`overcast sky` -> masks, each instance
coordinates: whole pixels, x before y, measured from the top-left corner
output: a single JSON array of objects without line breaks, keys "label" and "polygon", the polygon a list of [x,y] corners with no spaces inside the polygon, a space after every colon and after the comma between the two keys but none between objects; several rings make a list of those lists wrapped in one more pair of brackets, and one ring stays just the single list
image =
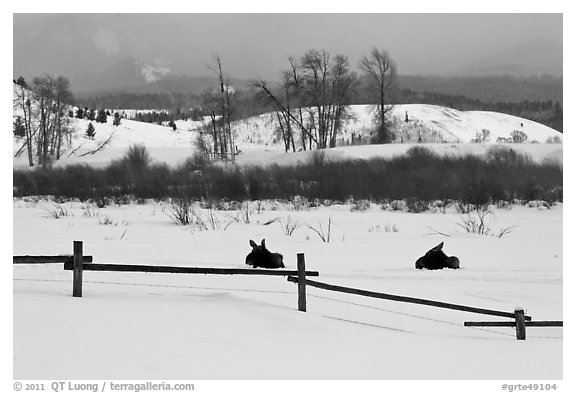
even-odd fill
[{"label": "overcast sky", "polygon": [[[136,55],[178,71],[198,75],[210,74],[206,66],[215,52],[220,55],[226,68],[233,71],[233,76],[241,78],[278,78],[281,69],[286,69],[288,56],[301,56],[309,48],[324,49],[333,54],[341,53],[349,57],[351,64],[356,65],[361,56],[368,53],[373,46],[388,50],[397,63],[400,74],[421,74],[450,73],[474,63],[476,59],[503,56],[513,47],[536,41],[545,46],[549,43],[562,44],[562,14],[311,14],[83,14],[83,25],[94,30],[92,34],[97,45],[112,55],[129,47]],[[56,15],[14,14],[14,28],[49,18]],[[536,60],[540,49],[534,44]]]}]

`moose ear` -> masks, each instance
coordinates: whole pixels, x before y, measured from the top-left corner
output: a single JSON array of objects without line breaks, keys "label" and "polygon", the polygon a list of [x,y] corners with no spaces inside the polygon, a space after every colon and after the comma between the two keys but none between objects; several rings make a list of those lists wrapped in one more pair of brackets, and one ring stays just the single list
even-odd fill
[{"label": "moose ear", "polygon": [[442,242],[431,250],[436,251],[438,251],[442,250],[444,243]]},{"label": "moose ear", "polygon": [[265,239],[262,239],[261,244],[262,247],[266,247],[265,243]]},{"label": "moose ear", "polygon": [[257,244],[252,240],[250,240],[249,243],[251,247],[257,247]]}]

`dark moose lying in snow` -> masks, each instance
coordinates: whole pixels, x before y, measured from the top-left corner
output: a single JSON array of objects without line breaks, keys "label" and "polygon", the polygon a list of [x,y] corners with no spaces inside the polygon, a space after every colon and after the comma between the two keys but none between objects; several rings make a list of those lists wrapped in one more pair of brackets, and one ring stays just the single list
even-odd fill
[{"label": "dark moose lying in snow", "polygon": [[278,253],[273,253],[269,251],[266,247],[264,238],[261,242],[261,245],[257,245],[252,239],[249,242],[252,248],[251,253],[247,255],[246,260],[246,264],[253,266],[253,268],[259,267],[271,269],[284,268],[285,266],[283,263],[283,256]]},{"label": "dark moose lying in snow", "polygon": [[460,262],[458,258],[454,256],[447,256],[442,250],[444,243],[442,242],[435,247],[431,249],[423,256],[418,259],[415,264],[415,269],[425,269],[436,270],[445,268],[458,269],[460,266]]}]

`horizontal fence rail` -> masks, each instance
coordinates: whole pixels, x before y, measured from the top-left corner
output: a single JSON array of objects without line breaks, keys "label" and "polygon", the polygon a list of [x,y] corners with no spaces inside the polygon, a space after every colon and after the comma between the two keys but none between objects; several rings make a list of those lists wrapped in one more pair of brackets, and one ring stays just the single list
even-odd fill
[{"label": "horizontal fence rail", "polygon": [[[105,271],[128,272],[170,273],[199,274],[234,275],[254,275],[277,276],[288,276],[297,275],[299,271],[293,270],[263,270],[257,269],[227,268],[190,267],[178,266],[148,265],[107,264],[100,263],[83,264],[82,269],[85,271]],[[64,264],[64,270],[74,270],[74,265],[72,261]],[[305,276],[319,276],[319,271],[306,271]]]},{"label": "horizontal fence rail", "polygon": [[[510,321],[512,322],[492,321],[482,322],[466,321],[463,326],[470,327],[515,327],[517,323]],[[563,321],[526,321],[525,324],[526,327],[563,327]]]},{"label": "horizontal fence rail", "polygon": [[[509,318],[515,318],[515,313],[478,308],[461,305],[441,302],[418,298],[408,297],[383,293],[353,288],[334,285],[306,279],[305,281],[305,285],[327,290],[352,294],[369,297],[423,305],[441,308],[445,308],[467,312]],[[299,283],[299,279],[296,277],[289,276],[288,281],[295,283]],[[531,316],[525,316],[525,320],[531,320]]]},{"label": "horizontal fence rail", "polygon": [[517,340],[526,340],[526,327],[563,327],[563,321],[527,321],[522,308],[517,308],[514,312],[515,318],[515,322],[497,322],[493,321],[485,322],[464,322],[464,326],[469,327],[516,327],[516,336]]},{"label": "horizontal fence rail", "polygon": [[[48,256],[26,255],[22,255],[20,256],[13,256],[13,264],[40,264],[63,263],[73,263],[74,257],[73,255],[64,255]],[[93,263],[93,256],[83,256],[83,263]]]}]

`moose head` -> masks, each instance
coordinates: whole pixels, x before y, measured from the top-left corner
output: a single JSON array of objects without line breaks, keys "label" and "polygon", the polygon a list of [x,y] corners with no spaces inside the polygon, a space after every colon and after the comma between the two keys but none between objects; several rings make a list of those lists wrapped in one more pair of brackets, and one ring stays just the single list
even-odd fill
[{"label": "moose head", "polygon": [[445,268],[458,269],[460,266],[460,262],[458,258],[454,256],[447,256],[442,250],[444,244],[442,241],[440,244],[431,249],[423,256],[418,259],[415,264],[415,269],[423,269],[436,270]]},{"label": "moose head", "polygon": [[253,240],[250,240],[249,243],[252,248],[251,253],[247,255],[246,260],[246,264],[251,266],[254,268],[259,267],[271,269],[284,268],[285,266],[283,263],[283,256],[278,253],[273,253],[269,251],[266,247],[264,238],[260,245],[256,244]]}]

